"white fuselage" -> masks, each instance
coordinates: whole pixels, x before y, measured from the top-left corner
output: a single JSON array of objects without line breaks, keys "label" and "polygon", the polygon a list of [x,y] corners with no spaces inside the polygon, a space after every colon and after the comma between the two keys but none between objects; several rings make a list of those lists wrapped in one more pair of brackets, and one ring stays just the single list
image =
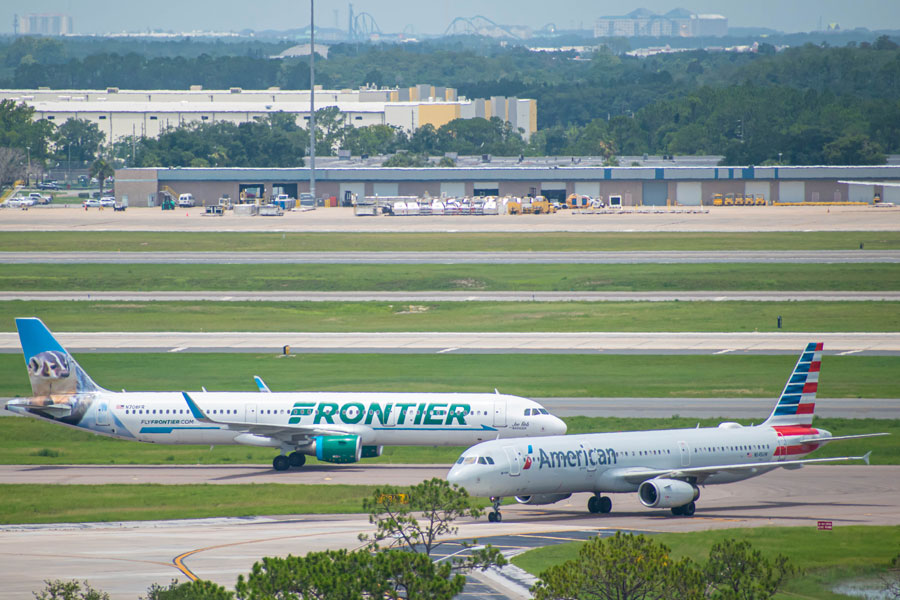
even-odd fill
[{"label": "white fuselage", "polygon": [[[360,436],[361,444],[383,446],[398,445],[464,446],[495,438],[562,434],[567,429],[561,420],[547,413],[538,403],[524,398],[502,394],[294,392],[290,393],[194,392],[189,395],[211,422],[195,418],[181,392],[97,392],[80,395],[79,401],[88,405],[77,421],[57,419],[39,412],[27,411],[12,401],[6,406],[10,410],[63,423],[113,437],[163,444],[241,444],[277,447],[284,445],[285,433],[295,435],[299,446],[303,436],[321,435],[322,430]],[[273,433],[271,437],[258,433],[269,428]]]},{"label": "white fuselage", "polygon": [[[826,431],[803,427],[744,427],[729,424],[716,428],[663,430],[557,436],[534,439],[514,439],[487,441],[468,449],[451,469],[447,481],[461,485],[474,495],[499,497],[586,492],[635,492],[642,481],[639,471],[677,470],[684,468],[724,465],[749,465],[797,458],[816,449],[831,434]],[[730,483],[759,475],[776,468],[768,464],[757,469],[724,470],[700,477],[697,484]]]}]

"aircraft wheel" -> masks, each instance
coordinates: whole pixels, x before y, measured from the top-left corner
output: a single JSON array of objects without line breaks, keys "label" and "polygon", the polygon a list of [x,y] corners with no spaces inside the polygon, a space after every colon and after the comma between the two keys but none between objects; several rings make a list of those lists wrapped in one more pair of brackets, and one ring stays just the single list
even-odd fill
[{"label": "aircraft wheel", "polygon": [[290,461],[288,457],[283,455],[277,455],[273,460],[273,468],[277,471],[285,471],[289,469],[290,465]]},{"label": "aircraft wheel", "polygon": [[590,513],[595,514],[601,512],[600,499],[598,496],[593,496],[588,500],[588,504],[587,506]]},{"label": "aircraft wheel", "polygon": [[678,506],[680,507],[672,507],[671,509],[671,513],[675,516],[680,516],[684,513],[682,513],[683,507]]},{"label": "aircraft wheel", "polygon": [[295,451],[288,455],[288,460],[291,468],[292,467],[298,468],[304,466],[306,459],[305,455],[299,451]]},{"label": "aircraft wheel", "polygon": [[610,512],[612,507],[612,503],[610,497],[601,497],[599,500],[600,513],[606,514]]},{"label": "aircraft wheel", "polygon": [[489,523],[490,522],[501,522],[502,518],[501,513],[499,512],[490,512],[488,516]]},{"label": "aircraft wheel", "polygon": [[688,504],[682,507],[682,515],[689,517],[695,515],[696,505],[693,501]]}]

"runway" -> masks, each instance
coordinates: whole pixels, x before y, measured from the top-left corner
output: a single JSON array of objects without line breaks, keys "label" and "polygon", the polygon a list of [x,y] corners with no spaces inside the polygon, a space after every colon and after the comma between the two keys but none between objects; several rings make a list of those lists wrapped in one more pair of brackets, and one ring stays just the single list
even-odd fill
[{"label": "runway", "polygon": [[417,292],[347,291],[343,292],[201,291],[175,292],[105,291],[43,292],[0,291],[0,301],[62,301],[95,302],[109,301],[124,302],[387,302],[676,302],[729,302],[733,301],[752,302],[777,302],[808,301],[829,302],[900,301],[900,291],[877,291],[865,292],[843,291],[769,291],[760,292],[744,291],[589,292],[553,291],[443,292],[439,291]]},{"label": "runway", "polygon": [[501,264],[710,264],[715,263],[728,264],[751,263],[774,264],[900,263],[900,250],[835,250],[747,251],[737,252],[707,251],[538,252],[246,252],[86,252],[74,253],[44,252],[0,252],[0,264],[294,264]]},{"label": "runway", "polygon": [[[827,354],[891,355],[900,351],[900,332],[846,333],[798,332],[756,332],[746,333],[724,332],[643,332],[635,333],[613,332],[367,332],[336,333],[330,332],[231,332],[53,332],[59,342],[71,352],[178,352],[281,353],[284,346],[289,345],[292,352],[357,353],[559,353],[582,354],[606,353],[621,354],[722,354],[727,353],[794,354],[811,341],[824,342]],[[0,333],[0,352],[19,353],[21,349],[17,333]]]},{"label": "runway", "polygon": [[[264,556],[300,554],[315,550],[359,547],[358,533],[373,531],[363,515],[282,516],[191,520],[180,521],[0,527],[4,586],[0,587],[0,599],[26,598],[48,578],[89,580],[91,584],[110,593],[114,600],[142,596],[151,583],[167,584],[171,578],[186,579],[173,561],[179,556],[185,569],[198,576],[232,588],[238,575],[248,573],[253,563]],[[703,488],[694,518],[673,518],[668,511],[646,509],[640,505],[636,494],[613,494],[613,513],[594,517],[586,511],[587,494],[578,494],[558,504],[545,506],[505,505],[502,524],[491,524],[485,519],[461,524],[459,537],[484,539],[504,535],[503,550],[553,543],[586,532],[601,532],[614,528],[655,532],[700,530],[766,526],[816,527],[817,520],[831,520],[835,528],[850,525],[900,525],[900,466],[808,466],[798,471],[779,470],[745,482]]]}]

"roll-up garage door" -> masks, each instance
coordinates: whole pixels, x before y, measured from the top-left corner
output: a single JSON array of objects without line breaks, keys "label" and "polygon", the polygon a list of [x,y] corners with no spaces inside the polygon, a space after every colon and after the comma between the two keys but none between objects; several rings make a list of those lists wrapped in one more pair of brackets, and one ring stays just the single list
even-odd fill
[{"label": "roll-up garage door", "polygon": [[805,182],[779,182],[779,202],[783,203],[790,202],[804,202],[805,198]]},{"label": "roll-up garage door", "polygon": [[667,206],[668,186],[667,182],[644,182],[642,191],[643,197],[642,205],[646,206]]},{"label": "roll-up garage door", "polygon": [[678,205],[687,206],[698,206],[701,204],[702,192],[702,184],[699,182],[678,182],[676,185],[676,196]]}]

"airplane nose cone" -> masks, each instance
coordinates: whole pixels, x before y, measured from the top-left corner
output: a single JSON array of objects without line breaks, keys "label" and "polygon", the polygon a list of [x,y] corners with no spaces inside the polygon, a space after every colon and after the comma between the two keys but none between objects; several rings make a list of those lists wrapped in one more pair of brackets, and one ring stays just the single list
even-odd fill
[{"label": "airplane nose cone", "polygon": [[566,423],[557,417],[553,417],[554,420],[551,425],[549,429],[551,435],[564,435],[567,431],[567,427]]}]

